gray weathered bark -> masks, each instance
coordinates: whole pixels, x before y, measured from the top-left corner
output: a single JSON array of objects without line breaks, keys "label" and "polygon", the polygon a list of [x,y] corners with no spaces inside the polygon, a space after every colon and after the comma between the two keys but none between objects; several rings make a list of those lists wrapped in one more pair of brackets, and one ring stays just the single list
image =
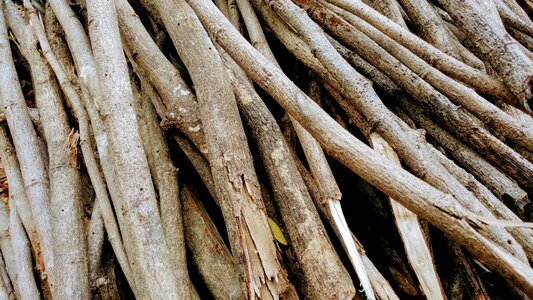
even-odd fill
[{"label": "gray weathered bark", "polygon": [[[190,0],[191,5],[215,40],[235,59],[252,79],[268,92],[312,134],[330,154],[348,166],[355,172],[384,191],[421,217],[426,219],[449,234],[453,234],[456,239],[487,265],[510,278],[514,278],[527,293],[533,293],[533,288],[526,278],[533,275],[527,266],[511,257],[500,248],[482,237],[466,222],[458,222],[452,215],[472,221],[471,217],[462,216],[461,212],[457,211],[450,196],[437,191],[403,170],[384,162],[341,127],[306,96],[284,75],[263,57],[234,30],[211,3],[201,0]],[[450,205],[446,209],[442,205]],[[416,182],[416,188],[411,184]]]},{"label": "gray weathered bark", "polygon": [[185,234],[188,248],[190,249],[193,259],[210,291],[215,299],[246,299],[239,276],[238,266],[235,263],[228,249],[201,203],[197,198],[193,191],[185,184],[181,190],[181,199],[183,203],[183,208],[185,228]]},{"label": "gray weathered bark", "polygon": [[439,0],[439,2],[445,9],[452,18],[455,24],[464,29],[468,37],[479,49],[485,61],[491,64],[491,65],[498,74],[500,78],[523,104],[526,109],[529,109],[531,99],[532,101],[533,61],[522,50],[518,43],[507,33],[492,2],[487,3],[475,0],[462,1],[450,0]]},{"label": "gray weathered bark", "polygon": [[[206,137],[206,142],[217,195],[224,215],[234,257],[239,264],[241,275],[246,283],[246,292],[251,299],[258,297],[277,298],[281,292],[278,283],[280,265],[276,255],[274,241],[268,225],[255,172],[240,119],[236,102],[219,55],[197,17],[187,3],[182,0],[166,0],[155,2],[156,6],[180,56],[189,71],[196,89],[197,100],[199,104],[200,114]],[[175,7],[175,11],[169,11],[167,7]]]},{"label": "gray weathered bark", "polygon": [[9,42],[4,14],[4,1],[0,5],[0,93],[8,126],[17,129],[12,132],[13,143],[15,147],[26,192],[32,208],[32,213],[41,245],[43,257],[40,268],[50,284],[50,289],[53,294],[55,277],[54,268],[54,242],[52,226],[52,218],[50,206],[50,199],[49,182],[39,144],[37,135],[30,118],[13,63]]},{"label": "gray weathered bark", "polygon": [[122,49],[114,3],[96,0],[87,2],[89,21],[89,30],[103,97],[104,98],[98,109],[103,118],[109,138],[109,145],[113,158],[113,162],[117,178],[119,192],[122,202],[119,213],[123,215],[126,226],[130,228],[131,247],[126,247],[132,270],[136,274],[139,294],[151,298],[177,298],[178,294],[175,277],[170,265],[170,259],[157,206],[155,191],[149,171],[148,163],[143,149],[133,106],[133,97],[124,54]]},{"label": "gray weathered bark", "polygon": [[29,240],[24,230],[21,219],[19,217],[16,206],[12,206],[10,209],[10,227],[11,241],[14,249],[16,249],[15,253],[16,269],[16,282],[19,292],[20,299],[36,300],[40,299],[40,297],[33,273],[32,263],[32,259]]}]

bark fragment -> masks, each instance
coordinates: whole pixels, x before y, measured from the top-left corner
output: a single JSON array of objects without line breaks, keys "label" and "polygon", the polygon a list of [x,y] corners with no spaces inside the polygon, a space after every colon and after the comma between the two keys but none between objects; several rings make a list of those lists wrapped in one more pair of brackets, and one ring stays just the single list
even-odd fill
[{"label": "bark fragment", "polygon": [[[463,221],[458,222],[454,216],[462,215],[454,208],[453,201],[450,196],[437,191],[400,169],[382,161],[367,147],[363,145],[341,127],[300,91],[294,85],[290,80],[268,62],[250,45],[235,32],[212,4],[201,0],[190,0],[191,5],[215,40],[235,59],[252,79],[268,92],[304,126],[321,144],[332,156],[338,159],[364,178],[384,191],[421,217],[426,219],[452,235],[486,264],[509,276],[513,276],[524,290],[533,290],[527,280],[529,270],[525,265],[510,257],[502,250],[481,236],[467,223]],[[445,202],[452,205],[444,210],[439,209]],[[376,168],[376,172],[364,172],[366,168],[372,169]],[[417,189],[412,188],[411,181],[416,182]],[[404,195],[410,195],[410,202]]]}]

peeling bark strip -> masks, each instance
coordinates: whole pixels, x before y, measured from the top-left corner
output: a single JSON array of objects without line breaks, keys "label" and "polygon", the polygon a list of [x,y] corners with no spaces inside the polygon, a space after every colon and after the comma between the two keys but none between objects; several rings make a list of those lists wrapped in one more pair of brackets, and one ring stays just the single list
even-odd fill
[{"label": "peeling bark strip", "polygon": [[[299,124],[295,120],[291,118],[296,133],[299,139],[312,175],[316,180],[322,198],[320,201],[322,206],[326,207],[333,221],[332,225],[338,233],[345,249],[354,268],[367,298],[371,300],[375,299],[374,292],[361,258],[357,252],[356,247],[349,233],[349,229],[342,210],[340,202],[342,195],[325,155],[319,143]],[[320,104],[320,98],[321,90],[319,84],[315,79],[310,82],[309,95],[312,100]]]},{"label": "peeling bark strip", "polygon": [[[354,297],[355,291],[347,272],[341,265],[335,253],[326,237],[324,229],[313,206],[309,195],[298,173],[292,157],[275,119],[254,89],[243,70],[225,53],[221,50],[233,87],[241,113],[252,132],[252,136],[258,146],[260,154],[275,195],[277,205],[280,209],[280,213],[291,241],[291,247],[300,264],[299,268],[304,286],[303,291],[307,298],[337,298]],[[250,3],[246,1],[240,1],[242,7],[246,9],[247,14],[243,16],[247,23],[247,28],[251,33],[252,43],[259,45],[273,63],[277,63],[268,45],[257,20],[253,18],[254,14]],[[365,290],[371,290],[369,286],[365,284]],[[339,191],[336,196],[341,196]]]},{"label": "peeling bark strip", "polygon": [[118,213],[123,215],[126,226],[130,228],[131,248],[126,248],[132,269],[138,278],[139,292],[144,297],[158,299],[173,299],[178,297],[175,275],[170,266],[170,260],[157,205],[155,191],[150,175],[148,163],[143,149],[133,106],[133,97],[125,59],[121,45],[117,19],[113,2],[96,0],[87,2],[89,21],[89,32],[91,40],[104,100],[99,109],[105,123],[109,138],[110,146],[119,189],[119,194],[122,198],[123,205]]},{"label": "peeling bark strip", "polygon": [[[363,264],[374,291],[378,299],[395,300],[399,299],[388,281],[383,276],[368,257],[360,243],[350,231],[349,235],[355,245],[356,249],[361,257],[363,262]],[[323,197],[317,185],[316,181],[299,160],[295,159],[298,170],[301,175],[316,206],[334,229],[339,239],[343,239],[342,234],[339,228],[335,226],[336,222],[331,210],[327,208],[327,205],[321,200]],[[344,248],[348,248],[345,244]]]},{"label": "peeling bark strip", "polygon": [[86,242],[82,220],[82,211],[80,177],[77,160],[77,151],[73,163],[70,150],[72,146],[77,150],[77,142],[73,145],[69,144],[71,137],[71,130],[63,104],[59,87],[55,80],[53,72],[43,56],[38,50],[38,41],[35,28],[42,25],[33,7],[29,1],[25,1],[24,5],[29,14],[31,25],[26,28],[25,36],[27,43],[24,51],[31,66],[32,76],[37,107],[39,110],[49,156],[49,168],[51,203],[51,212],[53,217],[54,243],[56,253],[62,253],[62,259],[57,261],[57,280],[55,297],[62,298],[89,299],[90,297]]},{"label": "peeling bark strip", "polygon": [[325,298],[329,299],[348,298],[354,298],[355,290],[346,270],[342,265],[328,239],[305,185],[298,172],[295,164],[277,123],[260,97],[246,85],[242,83],[244,79],[238,79],[236,74],[230,73],[237,100],[245,121],[251,129],[253,138],[259,149],[260,154],[274,191],[274,195],[290,239],[290,244],[301,264],[300,268],[302,269],[305,295],[311,299]]},{"label": "peeling bark strip", "polygon": [[[178,52],[188,69],[196,88],[196,94],[200,109],[200,114],[206,136],[207,147],[216,190],[225,219],[234,257],[238,263],[243,277],[246,282],[247,294],[252,299],[259,297],[278,299],[280,292],[278,280],[280,266],[276,256],[274,241],[268,225],[260,193],[259,186],[248,148],[235,100],[230,84],[225,75],[224,67],[216,49],[189,5],[182,0],[156,1],[155,5],[166,26]],[[170,11],[167,7],[175,7],[174,11]]]},{"label": "peeling bark strip", "polygon": [[[203,206],[189,186],[185,184],[181,190],[181,200],[183,203],[183,208],[185,228],[185,235],[188,247],[192,253],[193,258],[203,278],[212,294],[215,299],[246,299],[239,276],[239,272],[234,260],[219,234],[215,226]],[[223,281],[219,280],[222,278],[226,279]]]},{"label": "peeling bark strip", "polygon": [[288,78],[261,55],[234,30],[212,3],[202,0],[189,0],[189,2],[204,25],[214,38],[241,66],[251,78],[272,96],[319,141],[329,154],[339,160],[363,178],[397,200],[420,217],[427,220],[456,239],[486,265],[508,278],[512,278],[517,285],[528,294],[533,296],[533,287],[528,278],[533,277],[533,272],[529,267],[510,256],[506,252],[483,237],[470,226],[467,222],[476,222],[471,216],[467,217],[455,207],[454,202],[450,195],[438,191],[405,171],[382,160],[371,149],[364,145],[341,127],[292,83]]},{"label": "peeling bark strip", "polygon": [[[416,274],[421,286],[422,290],[428,299],[445,299],[445,295],[434,263],[429,241],[425,235],[421,224],[416,215],[390,197],[392,210],[394,214],[396,224],[400,233],[409,262]],[[382,137],[375,133],[371,133],[369,137],[373,148],[377,150],[381,156],[393,162],[399,166],[402,165],[397,155],[392,148]]]}]

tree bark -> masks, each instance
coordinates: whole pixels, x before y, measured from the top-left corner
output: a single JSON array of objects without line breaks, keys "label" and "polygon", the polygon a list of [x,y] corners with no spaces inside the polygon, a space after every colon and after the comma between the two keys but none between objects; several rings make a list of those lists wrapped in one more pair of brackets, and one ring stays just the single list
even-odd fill
[{"label": "tree bark", "polygon": [[[182,0],[157,1],[156,6],[167,28],[177,51],[189,71],[196,88],[196,93],[205,134],[207,147],[216,190],[224,216],[234,256],[239,265],[242,277],[246,283],[248,296],[253,300],[257,297],[276,298],[281,292],[277,282],[280,266],[276,256],[273,237],[268,226],[257,179],[248,148],[235,100],[221,60],[215,47],[192,10],[187,3]],[[169,11],[167,7],[176,7],[174,11]]]},{"label": "tree bark", "polygon": [[420,57],[447,75],[473,88],[481,94],[505,101],[523,110],[528,111],[524,102],[520,101],[513,95],[503,83],[478,70],[475,69],[445,54],[430,44],[418,38],[412,33],[393,22],[359,1],[335,0],[327,1],[350,12],[364,20]]},{"label": "tree bark", "polygon": [[171,159],[169,149],[162,131],[159,126],[154,107],[146,94],[142,94],[138,89],[138,86],[134,86],[134,104],[139,124],[139,129],[144,148],[148,161],[153,180],[158,193],[159,209],[166,240],[169,250],[169,254],[172,266],[176,274],[176,285],[179,287],[180,299],[198,299],[198,296],[190,280],[187,269],[187,264],[185,254],[185,245],[183,227],[181,202],[179,197],[178,172]]},{"label": "tree bark", "polygon": [[32,208],[32,213],[41,245],[41,249],[43,256],[43,263],[40,267],[50,284],[50,289],[53,294],[55,276],[54,263],[52,222],[50,204],[49,180],[45,168],[45,163],[42,157],[37,135],[30,118],[13,63],[9,42],[4,14],[4,5],[3,1],[0,5],[0,92],[6,118],[9,128],[13,129],[12,134],[13,143],[15,147],[26,192]]},{"label": "tree bark", "polygon": [[528,110],[532,99],[532,90],[533,62],[522,50],[517,42],[508,34],[503,25],[495,8],[493,9],[491,5],[480,5],[481,1],[470,0],[466,1],[446,0],[439,0],[439,2],[453,19],[455,24],[464,29],[470,40],[476,44],[486,62],[490,63],[501,79],[509,88],[518,99],[522,102],[524,107]]},{"label": "tree bark", "polygon": [[232,81],[239,107],[246,123],[251,130],[252,136],[259,149],[260,154],[274,192],[275,199],[288,233],[290,243],[300,264],[306,297],[317,299],[323,297],[328,299],[339,298],[352,298],[356,294],[348,274],[331,245],[304,183],[299,174],[277,123],[260,97],[247,86],[242,83],[244,79],[237,79],[238,74],[228,74]]},{"label": "tree bark", "polygon": [[87,2],[89,21],[89,30],[104,102],[98,109],[103,118],[109,137],[110,148],[117,177],[119,192],[122,202],[119,213],[124,216],[125,225],[130,228],[131,248],[126,248],[132,269],[136,274],[139,293],[145,297],[160,298],[178,298],[175,275],[170,266],[170,260],[156,200],[155,190],[150,176],[148,162],[143,149],[133,106],[133,97],[125,59],[120,41],[120,37],[114,3],[95,0]]},{"label": "tree bark", "polygon": [[16,285],[18,286],[21,299],[36,300],[40,299],[39,292],[33,274],[31,250],[30,249],[30,244],[23,227],[22,222],[18,215],[16,206],[12,206],[10,209],[10,227],[11,241],[14,249],[16,249],[15,255],[16,265]]},{"label": "tree bark", "polygon": [[212,295],[216,299],[246,299],[244,292],[244,288],[240,281],[238,268],[233,259],[230,253],[200,201],[191,189],[185,183],[181,190],[181,197],[183,205],[186,241],[196,265],[198,268]]},{"label": "tree bark", "polygon": [[54,242],[55,252],[62,252],[62,259],[56,261],[57,273],[56,293],[55,297],[64,298],[89,299],[90,295],[86,242],[82,220],[81,188],[77,157],[71,154],[77,153],[79,136],[68,124],[67,115],[62,102],[61,93],[52,70],[41,53],[38,52],[38,40],[36,34],[36,27],[42,25],[31,3],[25,0],[24,5],[29,14],[31,25],[26,28],[26,35],[27,45],[25,52],[30,65],[37,107],[39,110],[49,156],[49,167],[51,212],[53,218]]},{"label": "tree bark", "polygon": [[[263,57],[236,32],[211,3],[201,0],[190,0],[191,5],[215,40],[235,59],[252,79],[270,94],[318,140],[328,153],[343,163],[366,180],[397,200],[415,213],[453,236],[487,265],[510,278],[514,278],[527,293],[533,294],[533,287],[528,282],[528,267],[511,257],[498,247],[479,235],[466,221],[470,217],[464,217],[455,207],[450,195],[441,193],[408,173],[379,159],[374,152],[350,135],[294,85],[291,81]],[[445,209],[443,205],[450,205]]]},{"label": "tree bark", "polygon": [[205,138],[202,132],[202,126],[198,110],[198,106],[194,92],[188,86],[182,78],[179,72],[167,59],[159,49],[134,12],[127,2],[127,1],[117,1],[117,11],[119,18],[119,23],[123,40],[131,53],[131,58],[145,74],[150,83],[155,87],[162,99],[167,114],[161,117],[161,124],[166,130],[175,127],[179,129],[207,156],[207,149],[205,143]]}]

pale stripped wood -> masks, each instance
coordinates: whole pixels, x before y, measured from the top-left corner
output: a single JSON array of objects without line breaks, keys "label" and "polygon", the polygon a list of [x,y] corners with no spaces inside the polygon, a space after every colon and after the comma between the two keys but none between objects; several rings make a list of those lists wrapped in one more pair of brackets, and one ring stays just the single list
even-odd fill
[{"label": "pale stripped wood", "polygon": [[[434,263],[429,245],[418,218],[415,214],[393,199],[389,197],[395,221],[405,248],[408,260],[419,280],[422,290],[428,299],[445,299],[445,295],[441,285],[439,277]],[[370,133],[370,139],[373,147],[382,157],[387,159],[399,166],[401,166],[399,158],[390,145],[380,136],[376,133]]]}]

